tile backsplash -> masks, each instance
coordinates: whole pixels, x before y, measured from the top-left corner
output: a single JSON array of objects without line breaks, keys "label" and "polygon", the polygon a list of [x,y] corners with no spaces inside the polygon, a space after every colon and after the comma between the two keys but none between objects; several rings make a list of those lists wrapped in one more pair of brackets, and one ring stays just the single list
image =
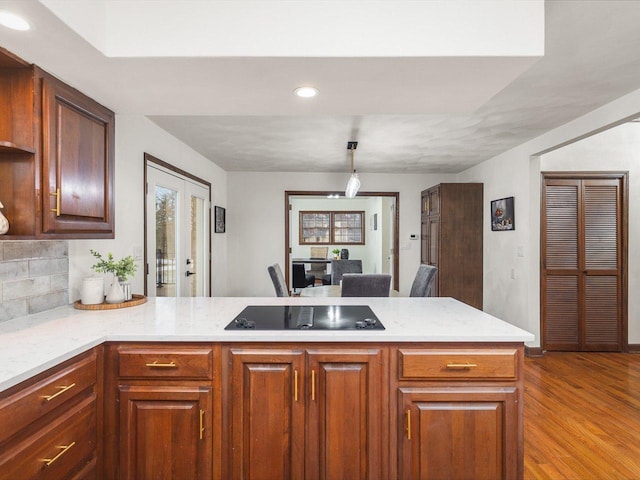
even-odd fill
[{"label": "tile backsplash", "polygon": [[68,248],[68,241],[0,241],[0,322],[21,316],[55,308],[69,303],[69,284],[68,273],[69,269]]}]

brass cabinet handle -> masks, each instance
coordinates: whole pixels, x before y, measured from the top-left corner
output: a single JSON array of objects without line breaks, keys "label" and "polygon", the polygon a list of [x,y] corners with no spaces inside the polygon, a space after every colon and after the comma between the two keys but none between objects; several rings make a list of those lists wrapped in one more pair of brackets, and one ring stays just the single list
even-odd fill
[{"label": "brass cabinet handle", "polygon": [[316,388],[315,382],[316,384],[315,374],[315,370],[312,370],[311,373],[311,400],[315,400],[315,392]]},{"label": "brass cabinet handle", "polygon": [[200,410],[200,422],[199,435],[199,439],[202,441],[205,428],[204,425],[204,419],[205,411],[201,409]]},{"label": "brass cabinet handle", "polygon": [[477,364],[469,363],[447,363],[446,368],[449,369],[456,370],[469,369],[477,367]]},{"label": "brass cabinet handle", "polygon": [[77,384],[73,383],[72,384],[65,386],[56,387],[60,389],[60,390],[54,394],[50,395],[46,395],[43,397],[46,401],[50,401],[54,399],[60,395],[64,393],[75,386]]},{"label": "brass cabinet handle", "polygon": [[56,191],[50,193],[50,196],[55,196],[56,198],[56,207],[49,210],[52,212],[55,212],[57,217],[61,216],[60,215],[60,189],[56,187]]},{"label": "brass cabinet handle", "polygon": [[76,442],[75,441],[67,445],[59,446],[56,447],[62,449],[57,455],[52,458],[42,459],[43,463],[44,461],[45,466],[49,466],[55,462],[57,460],[64,454],[73,446],[74,446]]},{"label": "brass cabinet handle", "polygon": [[296,370],[294,370],[294,401],[298,401],[298,371]]},{"label": "brass cabinet handle", "polygon": [[412,410],[408,409],[406,411],[406,420],[407,418],[406,424],[407,440],[411,440],[411,411]]},{"label": "brass cabinet handle", "polygon": [[174,361],[170,361],[169,363],[159,363],[157,360],[152,363],[148,363],[144,364],[148,367],[153,368],[177,368],[177,366]]}]

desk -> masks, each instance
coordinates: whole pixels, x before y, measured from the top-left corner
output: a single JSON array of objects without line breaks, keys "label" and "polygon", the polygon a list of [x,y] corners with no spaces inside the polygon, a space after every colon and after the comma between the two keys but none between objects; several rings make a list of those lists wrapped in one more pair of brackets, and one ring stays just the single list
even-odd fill
[{"label": "desk", "polygon": [[330,264],[332,260],[333,259],[311,258],[293,258],[291,263],[303,263],[303,264],[307,263],[311,264],[312,263],[317,263]]},{"label": "desk", "polygon": [[[300,290],[300,297],[341,297],[341,286],[337,285],[324,285],[322,286],[310,287],[304,288]],[[395,290],[390,290],[389,297],[400,297],[400,293]]]}]

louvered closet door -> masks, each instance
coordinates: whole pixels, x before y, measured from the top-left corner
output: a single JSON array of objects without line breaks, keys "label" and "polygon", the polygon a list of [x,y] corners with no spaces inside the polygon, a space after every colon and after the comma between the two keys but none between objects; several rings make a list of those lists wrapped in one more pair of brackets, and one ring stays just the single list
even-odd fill
[{"label": "louvered closet door", "polygon": [[563,179],[545,178],[543,191],[542,232],[542,257],[543,261],[542,284],[543,347],[547,350],[588,351],[620,351],[622,347],[622,290],[621,233],[622,179],[583,178]]}]

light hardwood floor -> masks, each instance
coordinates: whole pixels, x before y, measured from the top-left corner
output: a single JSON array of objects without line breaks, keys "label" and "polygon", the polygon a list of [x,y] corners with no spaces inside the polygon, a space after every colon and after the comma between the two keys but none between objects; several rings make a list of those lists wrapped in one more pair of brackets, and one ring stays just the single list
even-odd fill
[{"label": "light hardwood floor", "polygon": [[640,479],[640,354],[582,353],[555,353],[546,353],[542,358],[525,358],[525,480],[552,479],[599,480]]}]

